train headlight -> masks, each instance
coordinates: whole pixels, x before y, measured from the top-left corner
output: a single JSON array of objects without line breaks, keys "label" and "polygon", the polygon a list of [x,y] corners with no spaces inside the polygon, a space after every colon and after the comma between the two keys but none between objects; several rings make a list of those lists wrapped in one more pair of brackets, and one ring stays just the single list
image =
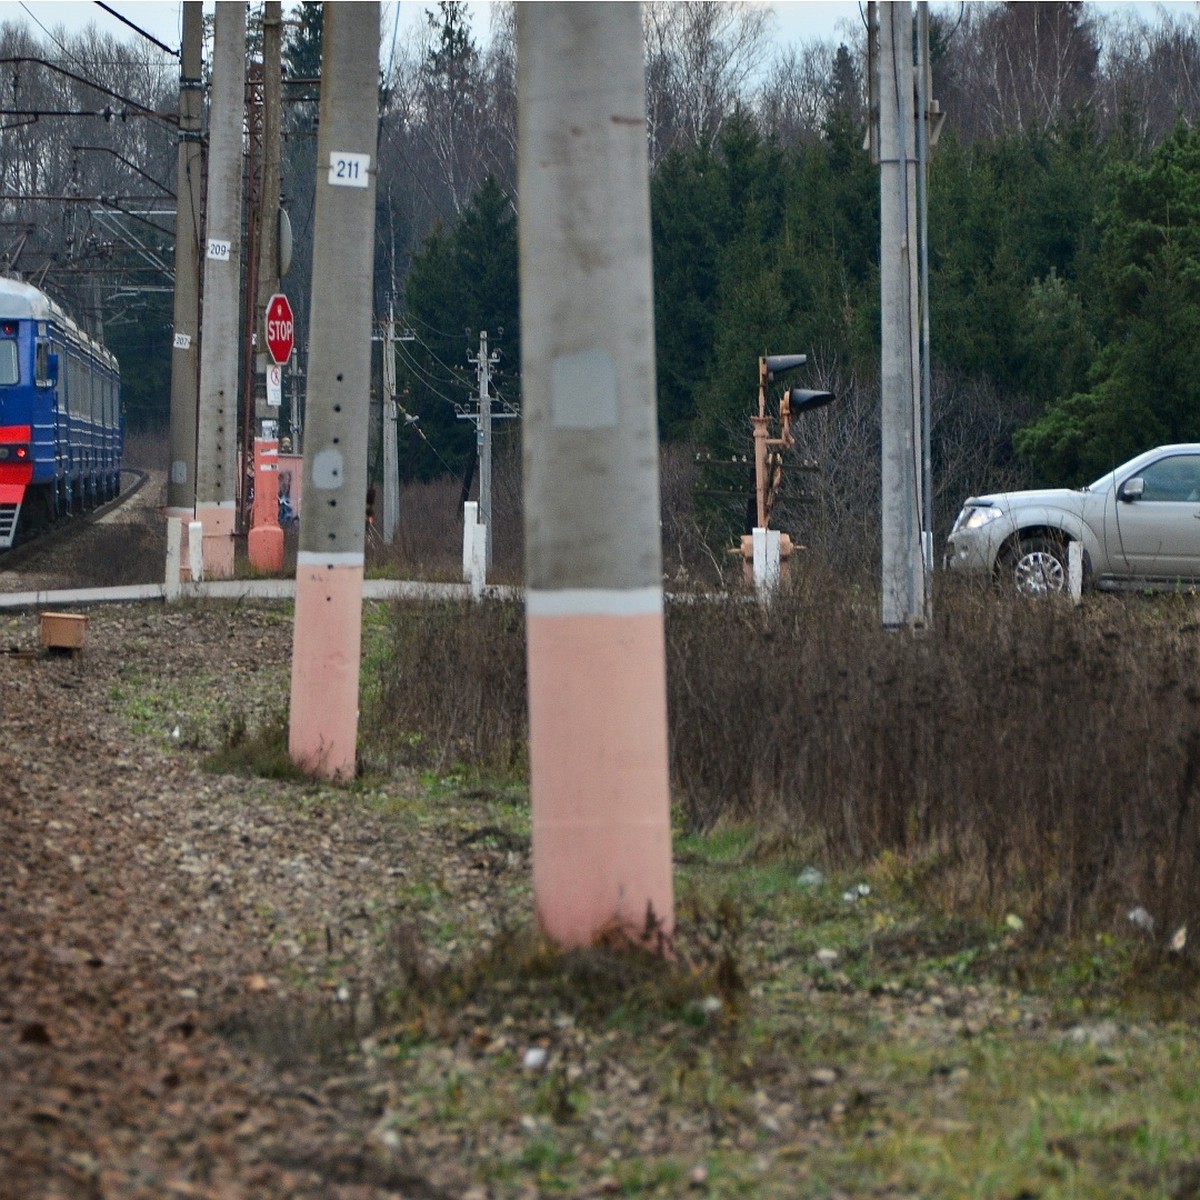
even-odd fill
[{"label": "train headlight", "polygon": [[30,454],[30,449],[28,445],[10,443],[0,444],[0,462],[13,462],[22,463],[28,461]]}]

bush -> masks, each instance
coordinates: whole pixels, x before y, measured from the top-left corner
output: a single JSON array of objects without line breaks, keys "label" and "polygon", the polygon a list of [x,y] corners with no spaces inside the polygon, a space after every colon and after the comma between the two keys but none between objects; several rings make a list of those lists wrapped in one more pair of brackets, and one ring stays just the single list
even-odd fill
[{"label": "bush", "polygon": [[[1047,929],[1071,930],[1103,924],[1139,903],[1167,924],[1200,919],[1200,690],[1200,630],[1185,599],[1096,596],[1081,610],[1064,603],[1027,603],[943,579],[936,601],[936,627],[920,637],[882,630],[877,597],[809,568],[766,608],[745,597],[671,604],[666,618],[672,782],[682,819],[692,830],[748,818],[813,839],[832,865],[866,864],[887,853],[942,890],[945,901],[978,911],[1017,908]],[[394,609],[393,654],[382,679],[380,726],[393,754],[441,767],[460,763],[512,772],[525,764],[527,739],[523,615],[517,604]]]}]

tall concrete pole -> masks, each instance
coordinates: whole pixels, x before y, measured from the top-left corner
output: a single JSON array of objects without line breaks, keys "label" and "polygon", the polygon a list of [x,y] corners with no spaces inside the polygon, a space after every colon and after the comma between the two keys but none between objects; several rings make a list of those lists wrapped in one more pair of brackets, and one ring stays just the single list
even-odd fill
[{"label": "tall concrete pole", "polygon": [[398,455],[398,420],[396,386],[395,345],[395,323],[393,303],[389,301],[388,317],[382,343],[383,349],[383,490],[382,537],[385,544],[393,545],[398,522],[399,502]]},{"label": "tall concrete pole", "polygon": [[302,512],[297,570],[289,741],[290,758],[308,772],[330,778],[350,778],[355,774],[372,338],[372,282],[378,105],[378,46],[380,5],[376,3],[325,4],[312,288]]},{"label": "tall concrete pole", "polygon": [[196,494],[197,412],[200,344],[199,306],[201,197],[203,180],[202,139],[203,83],[202,74],[203,8],[202,0],[184,0],[183,13],[177,166],[177,195],[173,337],[171,368],[171,413],[170,464],[166,515],[190,524],[195,512]]},{"label": "tall concrete pole", "polygon": [[246,46],[245,5],[238,0],[220,0],[215,7],[213,72],[208,173],[208,210],[204,273],[204,331],[200,360],[200,408],[197,464],[196,517],[203,527],[203,568],[207,578],[232,578],[234,571],[238,413],[238,347],[241,322],[240,292],[244,94]]},{"label": "tall concrete pole", "polygon": [[921,536],[923,446],[919,381],[918,264],[915,129],[913,76],[912,3],[889,1],[879,4],[879,111],[881,250],[882,513],[882,622],[885,627],[916,627],[927,621],[927,583]]},{"label": "tall concrete pole", "polygon": [[490,368],[498,362],[498,356],[494,354],[489,356],[487,331],[481,331],[479,355],[476,365],[479,391],[479,411],[478,444],[480,473],[479,492],[480,522],[486,531],[485,556],[486,567],[490,569],[493,562],[494,529],[492,522],[492,473],[493,423]]},{"label": "tall concrete pole", "polygon": [[586,945],[613,924],[662,950],[673,933],[663,606],[658,494],[653,311],[646,134],[640,5],[554,3],[518,4],[520,244],[527,609],[534,898],[539,924],[559,945]]}]

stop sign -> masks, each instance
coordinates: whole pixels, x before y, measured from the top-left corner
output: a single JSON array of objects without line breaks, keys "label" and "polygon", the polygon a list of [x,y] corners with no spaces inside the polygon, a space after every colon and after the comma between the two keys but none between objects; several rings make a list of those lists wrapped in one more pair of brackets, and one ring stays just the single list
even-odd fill
[{"label": "stop sign", "polygon": [[294,318],[290,303],[284,294],[276,293],[270,297],[266,310],[266,340],[268,349],[274,362],[280,365],[286,364],[290,358],[294,347]]}]

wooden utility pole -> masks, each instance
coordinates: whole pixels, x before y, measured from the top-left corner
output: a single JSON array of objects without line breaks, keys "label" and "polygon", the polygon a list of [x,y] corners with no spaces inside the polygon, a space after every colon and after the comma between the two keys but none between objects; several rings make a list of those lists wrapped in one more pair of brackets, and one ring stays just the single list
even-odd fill
[{"label": "wooden utility pole", "polygon": [[230,578],[234,575],[234,540],[236,520],[238,413],[238,340],[241,321],[240,291],[243,143],[246,38],[245,7],[239,0],[223,0],[216,4],[207,199],[208,207],[204,275],[204,331],[200,360],[200,403],[196,498],[196,517],[203,527],[203,568],[207,577]]},{"label": "wooden utility pole", "polygon": [[[179,519],[185,527],[195,516],[196,490],[197,416],[200,340],[199,306],[201,195],[203,179],[202,132],[203,87],[202,70],[203,10],[202,0],[185,0],[183,11],[177,164],[174,316],[171,367],[171,429],[167,516]],[[187,560],[186,548],[182,550],[183,561]]]},{"label": "wooden utility pole", "polygon": [[555,3],[518,5],[520,254],[527,608],[534,900],[540,925],[559,945],[586,945],[613,926],[660,951],[668,948],[674,923],[667,753],[664,620],[659,523],[652,280],[641,12],[635,3]]},{"label": "wooden utility pole", "polygon": [[308,772],[329,778],[353,778],[356,752],[372,335],[372,292],[377,161],[379,3],[325,4],[312,286],[302,510],[297,568],[289,742],[291,759]]}]

